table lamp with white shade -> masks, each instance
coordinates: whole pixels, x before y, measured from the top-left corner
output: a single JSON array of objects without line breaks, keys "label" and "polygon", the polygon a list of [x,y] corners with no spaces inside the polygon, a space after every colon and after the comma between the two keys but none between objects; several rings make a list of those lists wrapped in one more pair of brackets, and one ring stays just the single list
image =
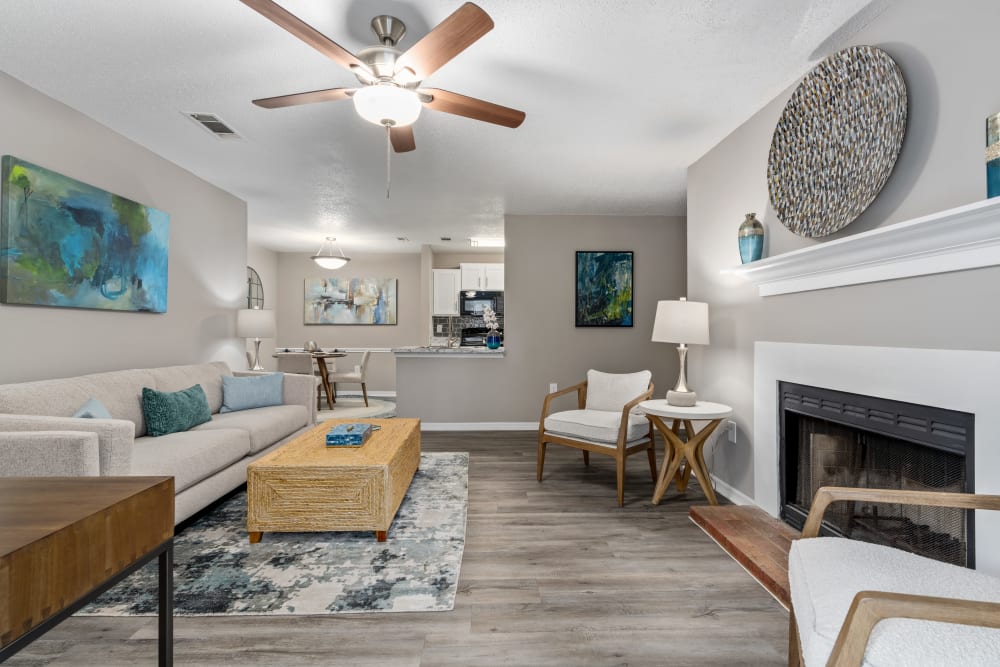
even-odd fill
[{"label": "table lamp with white shade", "polygon": [[680,407],[690,407],[695,405],[698,395],[687,386],[686,367],[687,345],[691,344],[708,345],[709,338],[708,303],[692,302],[682,297],[676,301],[667,300],[658,302],[651,340],[655,342],[678,343],[677,347],[680,363],[679,375],[675,387],[667,393],[667,404]]},{"label": "table lamp with white shade", "polygon": [[273,338],[276,334],[276,322],[273,310],[255,309],[240,309],[237,314],[236,336],[244,338],[254,338],[255,342],[252,370],[257,371],[264,370],[260,363],[259,353],[261,338]]}]

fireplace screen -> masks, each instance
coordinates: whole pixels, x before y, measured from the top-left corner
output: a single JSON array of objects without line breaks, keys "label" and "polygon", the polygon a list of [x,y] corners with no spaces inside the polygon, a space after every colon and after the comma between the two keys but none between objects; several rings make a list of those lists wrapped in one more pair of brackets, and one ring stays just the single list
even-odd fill
[{"label": "fireplace screen", "polygon": [[[899,437],[899,433],[882,433],[871,430],[895,431],[886,424],[900,424],[899,415],[892,419],[887,418],[896,411],[878,409],[875,424],[842,423],[847,421],[858,422],[860,411],[851,409],[853,401],[846,402],[849,419],[832,414],[829,398],[819,401],[803,400],[802,392],[783,392],[783,519],[801,529],[816,491],[823,486],[964,492],[971,491],[967,455],[952,443],[945,447],[918,441],[929,439],[916,436],[917,442]],[[891,546],[949,563],[970,566],[971,517],[962,509],[855,502],[837,502],[825,512],[824,533]],[[913,423],[911,408],[925,407],[908,405],[904,423]],[[842,397],[854,395],[832,392]],[[805,414],[817,411],[823,415]]]}]

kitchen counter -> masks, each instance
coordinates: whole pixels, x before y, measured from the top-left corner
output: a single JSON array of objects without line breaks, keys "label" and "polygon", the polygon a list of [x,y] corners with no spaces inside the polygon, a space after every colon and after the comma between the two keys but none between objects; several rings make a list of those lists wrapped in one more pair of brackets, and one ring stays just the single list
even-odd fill
[{"label": "kitchen counter", "polygon": [[483,347],[460,347],[428,346],[414,346],[410,347],[393,348],[392,352],[397,356],[414,357],[433,357],[466,358],[470,357],[477,358],[503,358],[505,354],[504,346],[494,350]]}]

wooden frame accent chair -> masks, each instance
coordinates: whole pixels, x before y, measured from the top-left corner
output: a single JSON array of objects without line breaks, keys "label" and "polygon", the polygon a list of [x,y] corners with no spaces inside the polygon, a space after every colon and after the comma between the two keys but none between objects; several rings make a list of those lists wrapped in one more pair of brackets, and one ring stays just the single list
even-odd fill
[{"label": "wooden frame accent chair", "polygon": [[[582,450],[584,464],[589,466],[589,453],[611,456],[616,460],[617,492],[618,507],[624,504],[624,472],[626,457],[646,451],[653,483],[657,478],[654,435],[651,423],[645,416],[632,414],[632,410],[641,402],[651,398],[654,388],[649,370],[626,374],[612,374],[589,370],[586,381],[546,395],[539,424],[537,461],[537,480],[542,481],[546,447],[550,444],[560,445]],[[552,399],[572,393],[577,393],[577,409],[550,414]]]},{"label": "wooden frame accent chair", "polygon": [[800,538],[791,543],[788,568],[791,599],[788,664],[795,667],[854,667],[864,665],[1000,665],[1000,578],[893,548],[849,539],[818,536],[824,512],[833,501],[870,502],[991,510],[1000,510],[1000,495],[834,487],[823,487],[816,494]]}]

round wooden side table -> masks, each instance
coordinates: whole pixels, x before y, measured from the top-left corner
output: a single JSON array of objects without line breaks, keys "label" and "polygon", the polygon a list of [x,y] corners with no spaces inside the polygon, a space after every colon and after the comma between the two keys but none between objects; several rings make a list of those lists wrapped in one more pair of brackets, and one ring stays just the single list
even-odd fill
[{"label": "round wooden side table", "polygon": [[[666,443],[666,450],[652,499],[654,506],[660,502],[671,480],[675,480],[679,492],[683,493],[686,489],[691,473],[695,475],[711,505],[719,505],[713,488],[703,456],[702,450],[709,437],[723,420],[731,416],[733,412],[730,406],[718,403],[699,401],[692,407],[681,407],[669,405],[665,399],[643,401],[636,408],[643,412],[662,435]],[[696,431],[692,421],[709,421],[701,430]],[[682,440],[679,434],[681,422],[684,426],[686,440]],[[670,428],[663,419],[673,420]],[[686,459],[687,464],[682,471],[681,466]]]}]

